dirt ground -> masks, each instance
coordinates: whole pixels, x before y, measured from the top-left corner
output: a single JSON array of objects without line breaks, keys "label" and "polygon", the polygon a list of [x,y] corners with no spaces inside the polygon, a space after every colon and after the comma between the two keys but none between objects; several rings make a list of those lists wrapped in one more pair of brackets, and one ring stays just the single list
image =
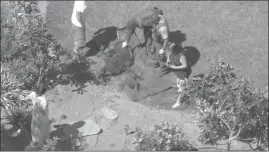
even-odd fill
[{"label": "dirt ground", "polygon": [[[188,46],[197,50],[200,54],[199,60],[192,68],[192,72],[191,77],[196,74],[208,72],[211,64],[206,61],[210,58],[220,56],[225,61],[233,65],[239,75],[249,76],[252,84],[258,87],[264,87],[268,82],[268,2],[256,2],[252,1],[246,2],[235,2],[229,1],[223,2],[171,1],[167,2],[155,1],[124,1],[126,2],[114,1],[109,2],[101,1],[87,1],[88,7],[84,15],[86,19],[86,25],[87,45],[91,55],[87,58],[99,61],[92,47],[93,38],[99,46],[107,44],[115,38],[115,26],[125,23],[128,18],[141,10],[151,6],[156,6],[162,9],[169,22],[170,28],[178,41],[182,41],[183,46]],[[103,129],[102,133],[86,138],[89,145],[85,150],[118,150],[127,149],[132,150],[134,147],[131,142],[133,134],[129,137],[126,146],[123,145],[125,136],[124,131],[124,125],[130,125],[131,128],[139,127],[147,129],[163,120],[183,125],[183,130],[189,138],[200,150],[205,149],[213,149],[198,142],[199,130],[197,124],[191,122],[196,121],[192,115],[194,114],[193,107],[181,107],[175,110],[171,110],[174,100],[161,96],[164,95],[169,96],[168,93],[153,97],[140,103],[131,101],[127,95],[132,90],[126,90],[123,92],[118,92],[117,85],[119,77],[114,78],[109,82],[107,86],[91,84],[87,74],[81,73],[85,75],[77,77],[78,84],[84,86],[82,93],[78,91],[77,86],[65,85],[60,85],[53,89],[47,92],[47,97],[56,101],[50,103],[50,115],[51,119],[55,119],[58,124],[64,122],[60,120],[63,114],[67,117],[65,121],[79,121],[89,117],[96,122]],[[41,4],[43,13],[44,12],[51,31],[55,36],[68,51],[73,48],[73,38],[71,26],[71,16],[73,5],[73,1],[52,1]],[[100,109],[104,106],[109,107],[117,112],[119,116],[117,120],[110,121],[103,117]],[[232,144],[232,150],[249,150],[249,147],[235,140]],[[94,33],[103,28],[107,31],[94,38]],[[163,79],[171,82],[175,80],[175,76],[168,76]],[[179,40],[182,38],[177,30],[186,34],[186,40]],[[216,148],[225,149],[227,145],[220,145]],[[139,39],[143,40],[141,32],[138,31]],[[70,71],[76,71],[77,70],[74,66]],[[137,40],[133,40],[132,44],[137,44]],[[86,67],[89,71],[92,67]]]},{"label": "dirt ground", "polygon": [[[187,1],[179,2],[134,2],[130,1],[122,2],[108,2],[96,1],[94,2],[87,2],[88,6],[87,10],[84,15],[86,19],[86,29],[88,46],[93,55],[89,57],[97,60],[91,45],[94,39],[98,46],[107,44],[115,38],[115,28],[126,21],[132,15],[147,7],[156,6],[162,9],[169,22],[170,29],[174,34],[174,39],[180,41],[184,47],[188,46],[197,50],[200,54],[199,61],[192,68],[191,78],[195,74],[207,72],[211,65],[206,61],[210,58],[220,56],[225,61],[233,65],[239,75],[249,76],[251,83],[259,88],[268,84],[268,34],[268,7],[267,2],[194,2]],[[170,107],[174,104],[174,100],[160,96],[153,97],[141,103],[131,102],[127,95],[129,90],[122,92],[117,92],[117,81],[117,77],[112,79],[107,86],[99,86],[86,82],[83,95],[71,90],[76,88],[69,85],[62,85],[50,91],[49,95],[61,100],[61,102],[51,103],[50,108],[52,118],[59,120],[61,115],[67,115],[67,120],[78,121],[85,118],[90,113],[90,117],[104,130],[99,136],[92,136],[87,139],[90,146],[86,150],[100,149],[105,150],[121,150],[124,146],[124,125],[130,125],[132,129],[138,126],[146,129],[163,120],[170,122],[174,122],[182,125],[184,131],[193,143],[202,150],[205,146],[198,142],[199,130],[196,124],[192,123],[195,120],[193,116],[193,107],[183,107],[172,111]],[[73,46],[73,38],[70,21],[73,4],[71,1],[62,2],[49,2],[45,10],[47,19],[52,31],[58,40],[61,41],[62,45],[70,50]],[[101,108],[105,106],[109,107],[117,112],[119,116],[117,120],[112,122],[105,119],[102,115]],[[234,141],[231,148],[235,150],[243,149],[247,150],[249,147],[241,143]],[[133,149],[131,142],[132,137],[129,137],[125,149]],[[93,33],[101,29],[105,29],[104,33],[97,36]],[[163,79],[170,81],[175,81],[173,76],[168,76]],[[141,31],[138,31],[139,38],[142,42],[143,40]],[[180,32],[186,34],[186,40],[182,39]],[[138,41],[133,38],[132,45],[138,44]],[[221,145],[216,148],[225,148],[225,145]],[[58,91],[59,95],[53,95]]]}]

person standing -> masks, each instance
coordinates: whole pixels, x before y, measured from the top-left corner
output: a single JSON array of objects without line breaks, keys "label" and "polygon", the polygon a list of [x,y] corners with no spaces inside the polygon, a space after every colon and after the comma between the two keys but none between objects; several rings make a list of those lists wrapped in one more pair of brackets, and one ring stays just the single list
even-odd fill
[{"label": "person standing", "polygon": [[34,91],[29,94],[26,98],[31,100],[33,105],[32,115],[31,126],[31,130],[32,142],[29,146],[28,149],[37,149],[41,148],[44,144],[46,140],[50,138],[50,129],[49,114],[48,103],[45,97],[46,88],[41,85],[37,88],[37,90],[36,92]]},{"label": "person standing", "polygon": [[184,54],[184,51],[182,47],[175,44],[176,43],[171,43],[169,49],[171,50],[168,54],[166,65],[169,70],[169,71],[174,72],[177,77],[177,84],[179,96],[176,102],[172,107],[172,108],[176,108],[180,106],[181,102],[180,100],[184,95],[184,90],[185,86],[188,82],[188,64],[186,58]]},{"label": "person standing", "polygon": [[154,46],[157,51],[158,49],[158,52],[156,52],[156,57],[160,67],[160,76],[161,76],[166,73],[167,73],[167,69],[165,64],[166,60],[166,55],[165,55],[167,52],[169,41],[169,26],[167,21],[163,14],[159,14],[161,15],[158,15],[159,19],[159,21],[157,25],[155,26],[154,31]]},{"label": "person standing", "polygon": [[79,50],[85,47],[86,36],[85,35],[85,26],[84,22],[82,18],[82,15],[86,8],[87,7],[85,1],[75,1],[74,4],[73,11],[71,19],[72,23],[72,27],[74,32],[74,46],[73,50],[75,54],[77,54]]}]

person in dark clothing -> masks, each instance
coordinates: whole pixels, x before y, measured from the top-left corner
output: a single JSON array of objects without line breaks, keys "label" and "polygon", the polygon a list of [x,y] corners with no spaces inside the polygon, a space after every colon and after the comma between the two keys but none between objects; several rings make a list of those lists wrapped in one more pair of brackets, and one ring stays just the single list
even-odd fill
[{"label": "person in dark clothing", "polygon": [[169,71],[174,72],[177,77],[177,83],[178,91],[179,95],[177,100],[175,104],[174,104],[172,108],[176,108],[180,106],[180,100],[184,93],[183,93],[185,85],[188,83],[188,78],[187,80],[188,74],[188,64],[186,58],[184,54],[184,51],[182,47],[175,44],[175,43],[171,43],[169,49],[170,47],[171,52],[168,53],[168,55],[166,65],[168,67]]}]

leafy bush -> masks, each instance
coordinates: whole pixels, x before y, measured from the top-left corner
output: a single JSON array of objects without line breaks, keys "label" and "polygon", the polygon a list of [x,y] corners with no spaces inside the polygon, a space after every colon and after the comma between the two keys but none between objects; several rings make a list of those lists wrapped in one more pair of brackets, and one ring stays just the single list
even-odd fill
[{"label": "leafy bush", "polygon": [[42,146],[44,147],[40,148],[45,151],[55,151],[57,143],[58,143],[59,138],[57,137],[53,137],[53,139],[48,139],[46,140],[46,144]]},{"label": "leafy bush", "polygon": [[136,145],[135,149],[138,151],[175,151],[173,150],[179,151],[183,151],[194,150],[194,148],[192,144],[184,137],[184,133],[182,131],[181,127],[177,125],[166,123],[168,122],[163,122],[159,125],[155,125],[153,130],[149,131],[143,131],[140,129],[138,129],[134,139],[132,143]]},{"label": "leafy bush", "polygon": [[184,98],[186,102],[191,102],[195,99],[197,106],[197,115],[200,122],[200,128],[202,129],[202,133],[199,139],[203,144],[217,145],[218,142],[222,140],[228,139],[227,150],[230,150],[231,141],[235,139],[248,138],[248,142],[257,144],[256,149],[263,150],[268,146],[268,106],[268,90],[253,89],[245,78],[238,79],[233,72],[234,69],[229,65],[218,60],[208,74],[202,75],[188,84],[186,91],[188,95]]},{"label": "leafy bush", "polygon": [[14,74],[19,83],[23,83],[22,87],[26,87],[29,89],[34,89],[41,82],[45,81],[49,72],[58,69],[59,63],[57,56],[63,49],[61,47],[54,38],[50,35],[48,31],[44,20],[42,16],[39,12],[36,2],[32,1],[10,1],[9,4],[10,9],[9,10],[7,19],[2,19],[1,24],[1,28],[4,30],[1,33],[1,54],[2,58],[1,62],[6,64],[12,74]]}]

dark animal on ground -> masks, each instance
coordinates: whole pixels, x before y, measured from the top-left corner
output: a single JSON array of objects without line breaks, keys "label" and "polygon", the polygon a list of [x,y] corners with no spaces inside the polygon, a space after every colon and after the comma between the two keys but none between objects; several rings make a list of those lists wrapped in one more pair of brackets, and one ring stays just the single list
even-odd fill
[{"label": "dark animal on ground", "polygon": [[121,83],[120,82],[119,87],[122,91],[124,88],[126,84],[130,89],[134,89],[138,92],[139,92],[140,84],[139,82],[140,80],[144,80],[142,76],[137,74],[137,73],[129,71],[128,71],[125,76],[125,77]]}]

